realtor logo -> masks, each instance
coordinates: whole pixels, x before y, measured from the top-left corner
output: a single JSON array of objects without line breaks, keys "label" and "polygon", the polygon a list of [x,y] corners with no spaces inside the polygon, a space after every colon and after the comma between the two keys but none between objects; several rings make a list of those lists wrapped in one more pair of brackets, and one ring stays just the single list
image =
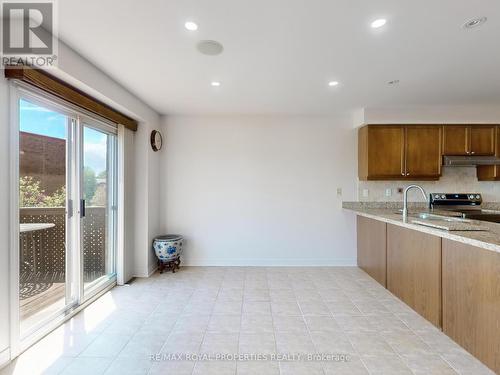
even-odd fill
[{"label": "realtor logo", "polygon": [[2,4],[2,65],[14,65],[19,64],[36,66],[37,67],[48,67],[53,66],[56,59],[55,49],[57,42],[55,35],[54,20],[54,1],[27,2],[5,1]]}]

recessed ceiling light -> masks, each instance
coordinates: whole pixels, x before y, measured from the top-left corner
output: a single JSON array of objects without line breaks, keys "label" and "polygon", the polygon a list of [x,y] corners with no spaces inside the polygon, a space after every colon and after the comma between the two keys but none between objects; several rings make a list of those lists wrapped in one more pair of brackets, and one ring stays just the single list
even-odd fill
[{"label": "recessed ceiling light", "polygon": [[462,28],[467,29],[471,29],[480,26],[486,22],[487,21],[487,17],[478,17],[468,21],[462,25]]},{"label": "recessed ceiling light", "polygon": [[218,81],[212,81],[211,84],[211,86],[216,87],[222,86],[220,85],[222,84]]},{"label": "recessed ceiling light", "polygon": [[338,85],[340,83],[337,81],[330,81],[329,83],[328,81],[328,86],[333,87]]},{"label": "recessed ceiling light", "polygon": [[187,21],[184,26],[185,26],[186,29],[190,31],[196,31],[198,29],[198,25],[194,22],[190,21]]},{"label": "recessed ceiling light", "polygon": [[371,27],[374,28],[379,28],[385,25],[387,21],[386,19],[376,19],[378,20],[374,20],[371,24]]}]

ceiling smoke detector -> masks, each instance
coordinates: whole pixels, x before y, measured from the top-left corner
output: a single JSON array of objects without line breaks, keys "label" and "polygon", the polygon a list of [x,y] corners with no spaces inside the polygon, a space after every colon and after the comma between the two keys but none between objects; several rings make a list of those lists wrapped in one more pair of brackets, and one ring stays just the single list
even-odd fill
[{"label": "ceiling smoke detector", "polygon": [[470,29],[478,27],[485,23],[487,21],[487,17],[476,17],[478,18],[474,18],[464,23],[462,26],[463,29]]},{"label": "ceiling smoke detector", "polygon": [[216,41],[212,40],[203,40],[199,42],[198,41],[197,47],[198,51],[203,54],[205,55],[214,56],[221,54],[223,52],[223,48],[222,44]]}]

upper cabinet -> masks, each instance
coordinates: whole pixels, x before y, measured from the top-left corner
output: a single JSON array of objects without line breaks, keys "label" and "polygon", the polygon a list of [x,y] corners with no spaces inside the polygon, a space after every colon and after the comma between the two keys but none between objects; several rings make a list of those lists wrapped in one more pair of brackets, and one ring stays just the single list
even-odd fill
[{"label": "upper cabinet", "polygon": [[425,125],[368,125],[359,129],[358,140],[358,172],[360,180],[438,180],[441,174],[441,158],[442,130],[441,126]]},{"label": "upper cabinet", "polygon": [[496,125],[474,125],[470,126],[466,125],[445,125],[443,128],[443,155],[451,156],[462,155],[466,156],[473,155],[482,156],[495,155],[495,137]]},{"label": "upper cabinet", "polygon": [[[477,166],[477,177],[479,181],[500,181],[500,165],[496,165],[492,166]],[[497,125],[495,135],[495,155],[500,158],[500,126]]]}]

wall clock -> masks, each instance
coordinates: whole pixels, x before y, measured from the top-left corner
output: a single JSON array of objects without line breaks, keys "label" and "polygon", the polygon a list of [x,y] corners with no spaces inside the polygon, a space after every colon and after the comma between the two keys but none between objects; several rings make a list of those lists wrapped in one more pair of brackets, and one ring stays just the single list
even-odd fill
[{"label": "wall clock", "polygon": [[163,140],[160,132],[156,130],[153,130],[151,133],[150,140],[151,146],[154,152],[159,151],[162,147]]}]

